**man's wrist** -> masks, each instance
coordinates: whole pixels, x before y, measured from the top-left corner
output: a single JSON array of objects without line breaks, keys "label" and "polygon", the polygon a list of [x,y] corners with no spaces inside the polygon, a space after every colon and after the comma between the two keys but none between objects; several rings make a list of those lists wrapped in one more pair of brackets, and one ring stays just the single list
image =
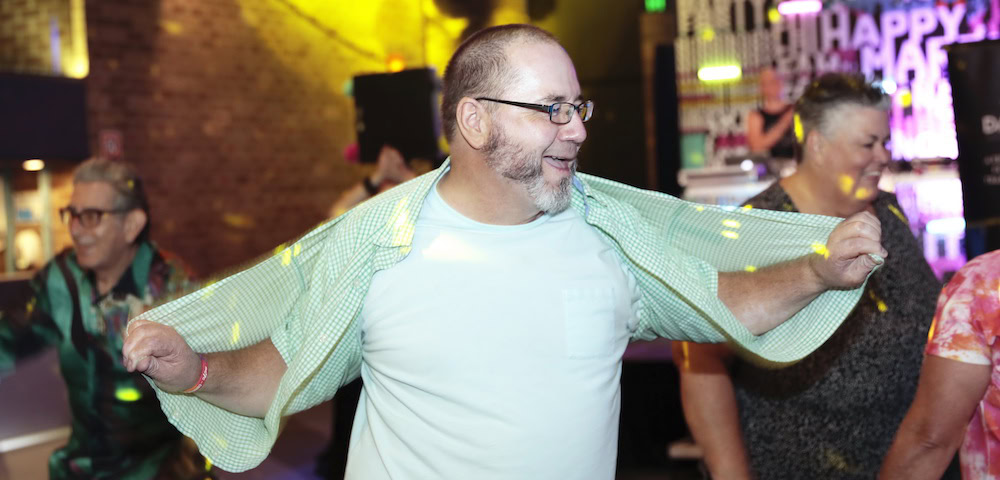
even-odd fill
[{"label": "man's wrist", "polygon": [[203,387],[208,375],[208,366],[205,354],[198,354],[200,362],[199,367],[199,374],[192,386],[183,391],[184,394],[192,394],[198,391]]},{"label": "man's wrist", "polygon": [[820,272],[821,267],[820,263],[827,260],[820,254],[809,254],[805,259],[802,280],[804,284],[808,286],[807,291],[818,295],[831,288],[824,279]]}]

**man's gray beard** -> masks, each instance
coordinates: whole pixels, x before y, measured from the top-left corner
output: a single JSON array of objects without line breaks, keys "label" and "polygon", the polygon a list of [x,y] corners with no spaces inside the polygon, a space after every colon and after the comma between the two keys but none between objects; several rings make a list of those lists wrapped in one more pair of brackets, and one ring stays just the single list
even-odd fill
[{"label": "man's gray beard", "polygon": [[569,207],[571,199],[570,185],[572,176],[576,170],[575,161],[571,167],[572,175],[561,180],[559,184],[554,187],[549,186],[545,181],[542,164],[533,160],[521,147],[510,142],[503,130],[496,128],[483,148],[486,159],[487,165],[503,176],[525,186],[530,197],[540,211],[553,214],[564,211]]}]

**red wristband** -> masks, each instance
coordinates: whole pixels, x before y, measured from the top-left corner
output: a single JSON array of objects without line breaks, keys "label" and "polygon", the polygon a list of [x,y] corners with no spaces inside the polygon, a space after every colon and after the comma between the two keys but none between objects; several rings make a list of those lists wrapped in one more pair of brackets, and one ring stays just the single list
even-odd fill
[{"label": "red wristband", "polygon": [[207,362],[206,358],[204,354],[199,354],[201,362],[201,372],[195,384],[191,387],[183,391],[184,394],[189,394],[197,392],[204,384],[207,378],[208,368]]}]

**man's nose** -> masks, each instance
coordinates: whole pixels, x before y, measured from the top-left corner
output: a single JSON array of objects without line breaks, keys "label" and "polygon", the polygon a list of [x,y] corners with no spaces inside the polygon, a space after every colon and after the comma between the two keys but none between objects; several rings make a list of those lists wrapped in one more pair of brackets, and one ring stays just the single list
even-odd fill
[{"label": "man's nose", "polygon": [[587,133],[582,119],[578,112],[574,112],[569,123],[562,125],[560,130],[559,139],[565,141],[573,142],[581,145],[587,138]]},{"label": "man's nose", "polygon": [[71,215],[68,226],[71,236],[75,237],[83,233],[85,229],[82,227],[80,218]]}]

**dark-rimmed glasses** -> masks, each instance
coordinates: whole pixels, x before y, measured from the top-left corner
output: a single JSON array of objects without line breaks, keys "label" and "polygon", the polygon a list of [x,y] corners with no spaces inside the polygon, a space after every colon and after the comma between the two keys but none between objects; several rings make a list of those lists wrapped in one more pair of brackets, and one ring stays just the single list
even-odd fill
[{"label": "dark-rimmed glasses", "polygon": [[73,219],[77,219],[84,228],[93,228],[99,225],[105,215],[110,214],[126,213],[129,209],[106,209],[86,208],[79,211],[71,207],[64,207],[59,210],[61,220],[68,226]]},{"label": "dark-rimmed glasses", "polygon": [[483,97],[480,97],[475,100],[482,101],[488,101],[500,103],[534,110],[549,114],[550,121],[556,124],[566,124],[570,122],[574,113],[578,112],[582,121],[586,122],[592,117],[594,108],[593,102],[589,100],[584,102],[579,105],[567,102],[557,102],[549,105],[519,102],[495,99]]}]

